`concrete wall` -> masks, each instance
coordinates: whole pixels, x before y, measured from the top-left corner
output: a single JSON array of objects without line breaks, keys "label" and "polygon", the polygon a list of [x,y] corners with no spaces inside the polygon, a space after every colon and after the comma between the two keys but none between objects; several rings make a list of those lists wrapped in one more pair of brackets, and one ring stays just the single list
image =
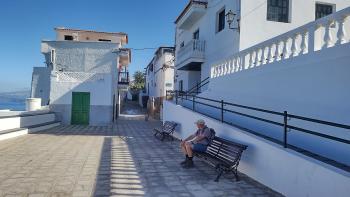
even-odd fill
[{"label": "concrete wall", "polygon": [[200,118],[205,120],[208,126],[215,129],[218,136],[243,144],[248,145],[248,149],[244,153],[238,169],[245,174],[267,186],[287,196],[310,197],[326,197],[333,196],[342,197],[348,196],[350,189],[350,173],[338,169],[293,151],[289,149],[285,149],[280,146],[270,142],[251,134],[220,122],[191,111],[183,107],[167,101],[164,101],[163,121],[174,121],[180,124],[175,134],[180,138],[184,138],[195,132],[195,121]]},{"label": "concrete wall", "polygon": [[[350,49],[350,44],[348,43],[343,45],[311,53],[307,55],[296,57],[279,62],[269,64],[240,72],[211,79],[209,89],[199,96],[207,97],[234,103],[272,110],[280,112],[287,111],[292,114],[340,123],[350,125],[350,105],[347,104],[350,99],[350,92],[348,86],[350,79],[347,73],[350,73],[350,68],[348,63],[350,60],[350,56],[348,52]],[[350,149],[349,145],[324,139],[292,130],[288,135],[290,143],[330,158],[350,165]],[[249,128],[280,140],[283,140],[283,128],[236,115],[225,113],[225,118],[242,126]],[[350,139],[350,134],[347,130],[316,124],[312,124],[294,119],[288,121],[292,126],[297,126],[345,139]],[[281,116],[268,115],[238,108],[226,107],[231,109],[281,122],[283,120]],[[210,110],[203,108],[203,110],[219,117],[219,110]]]},{"label": "concrete wall", "polygon": [[39,115],[25,116],[23,117],[19,116],[7,118],[0,117],[0,131],[19,128],[24,128],[30,126],[41,124],[49,122],[55,121],[55,114],[51,113],[49,114],[43,114]]},{"label": "concrete wall", "polygon": [[71,114],[72,92],[90,92],[90,125],[104,125],[109,123],[112,121],[113,101],[113,96],[111,92],[112,87],[112,80],[110,74],[101,74],[101,80],[84,81],[78,82],[71,82],[59,81],[56,76],[51,78],[51,93],[50,97],[51,101],[50,109],[55,112],[56,112],[59,119],[64,124],[70,124],[71,118]]},{"label": "concrete wall", "polygon": [[116,48],[116,44],[110,43],[88,43],[80,42],[58,41],[52,42],[43,42],[43,52],[50,53],[53,48],[56,54],[53,73],[52,71],[50,98],[51,104],[50,109],[55,112],[63,124],[70,124],[71,118],[71,114],[72,92],[90,92],[90,125],[104,125],[109,123],[112,121],[113,107],[113,96],[116,91],[116,85],[115,81],[117,73],[116,68],[118,59],[116,54],[111,52]]},{"label": "concrete wall", "polygon": [[42,101],[41,105],[44,106],[49,104],[50,83],[50,81],[51,69],[50,69],[46,67],[34,67],[33,70],[32,76],[31,93],[31,97],[34,98],[40,98],[43,100]]}]

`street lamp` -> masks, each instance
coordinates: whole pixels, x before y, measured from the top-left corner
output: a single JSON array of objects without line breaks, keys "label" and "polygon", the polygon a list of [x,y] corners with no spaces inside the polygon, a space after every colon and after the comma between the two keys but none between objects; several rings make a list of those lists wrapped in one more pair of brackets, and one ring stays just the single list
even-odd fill
[{"label": "street lamp", "polygon": [[232,26],[234,22],[234,18],[235,20],[236,14],[231,10],[229,10],[227,14],[224,16],[226,16],[226,20],[229,25],[229,29],[236,29],[239,33],[240,29],[240,21],[241,20],[237,19],[237,27],[232,27]]}]

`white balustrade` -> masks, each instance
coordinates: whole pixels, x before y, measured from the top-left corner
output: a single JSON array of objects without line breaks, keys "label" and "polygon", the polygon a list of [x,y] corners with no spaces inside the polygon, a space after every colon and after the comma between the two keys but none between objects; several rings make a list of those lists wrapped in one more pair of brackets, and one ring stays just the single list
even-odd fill
[{"label": "white balustrade", "polygon": [[[315,51],[322,50],[344,44],[349,42],[349,35],[346,33],[350,32],[350,21],[348,21],[350,14],[350,7],[349,7],[330,15],[322,18],[285,33],[239,52],[221,62],[216,63],[212,67],[212,73],[211,77],[213,78],[236,73],[249,69],[252,69],[272,63],[277,62],[315,52]],[[315,36],[316,32],[321,35],[323,36]]]}]

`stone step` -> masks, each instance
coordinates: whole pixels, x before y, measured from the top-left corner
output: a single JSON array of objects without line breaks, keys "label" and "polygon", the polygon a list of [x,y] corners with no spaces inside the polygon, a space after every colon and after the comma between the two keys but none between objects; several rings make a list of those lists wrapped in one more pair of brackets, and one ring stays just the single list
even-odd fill
[{"label": "stone step", "polygon": [[48,129],[55,127],[60,126],[61,123],[58,121],[53,121],[45,123],[30,126],[25,128],[21,128],[11,129],[0,131],[0,141],[20,136],[27,134],[33,133]]}]

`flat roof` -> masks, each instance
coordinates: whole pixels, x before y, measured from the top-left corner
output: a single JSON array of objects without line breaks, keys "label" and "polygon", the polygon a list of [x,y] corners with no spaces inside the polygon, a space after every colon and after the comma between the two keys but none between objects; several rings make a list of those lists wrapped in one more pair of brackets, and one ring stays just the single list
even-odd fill
[{"label": "flat roof", "polygon": [[125,36],[125,42],[128,43],[128,34],[123,32],[107,32],[103,31],[87,30],[77,29],[61,27],[57,27],[53,29],[56,31],[66,31],[73,32],[71,31],[78,32],[85,32],[92,33],[107,34],[112,35]]}]

